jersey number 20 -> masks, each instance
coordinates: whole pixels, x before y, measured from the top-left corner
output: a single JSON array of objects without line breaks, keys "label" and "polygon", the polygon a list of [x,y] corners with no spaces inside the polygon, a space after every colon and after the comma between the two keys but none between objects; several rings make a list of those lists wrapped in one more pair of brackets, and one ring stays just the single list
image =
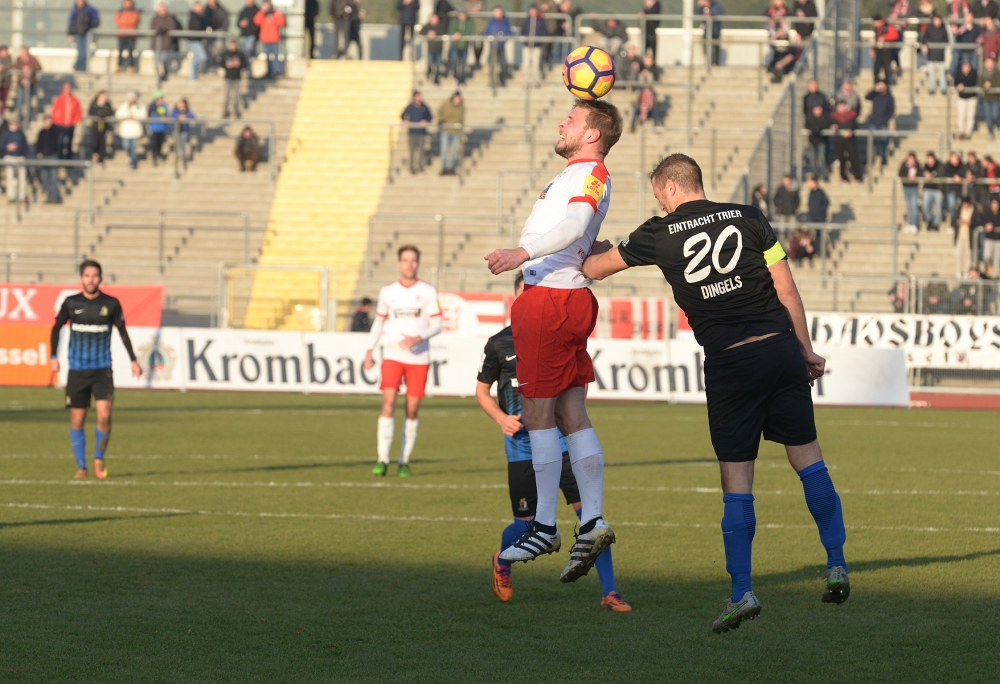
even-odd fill
[{"label": "jersey number 20", "polygon": [[[713,266],[718,273],[725,274],[734,270],[740,258],[743,247],[743,240],[741,232],[734,226],[730,225],[723,230],[717,238],[713,249],[711,237],[705,231],[692,236],[686,240],[683,246],[683,256],[688,257],[694,256],[684,270],[685,280],[689,283],[696,283],[706,279],[709,275]],[[730,261],[724,265],[720,264],[720,253],[727,240],[734,234],[736,238],[736,249]],[[699,265],[705,258],[712,251],[712,266],[707,264],[699,269]]]}]

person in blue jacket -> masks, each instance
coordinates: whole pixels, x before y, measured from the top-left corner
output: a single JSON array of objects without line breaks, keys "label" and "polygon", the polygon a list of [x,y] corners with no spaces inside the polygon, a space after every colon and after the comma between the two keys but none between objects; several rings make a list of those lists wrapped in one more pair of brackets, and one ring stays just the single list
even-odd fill
[{"label": "person in blue jacket", "polygon": [[506,86],[506,82],[510,77],[509,69],[505,49],[505,38],[514,34],[509,21],[501,7],[497,6],[492,9],[492,17],[489,21],[484,31],[484,36],[493,37],[494,41],[490,48],[491,85]]},{"label": "person in blue jacket", "polygon": [[87,35],[91,30],[99,27],[100,21],[98,10],[83,0],[75,0],[74,5],[70,12],[67,32],[69,41],[75,44],[77,51],[77,58],[74,65],[74,71],[87,71]]}]

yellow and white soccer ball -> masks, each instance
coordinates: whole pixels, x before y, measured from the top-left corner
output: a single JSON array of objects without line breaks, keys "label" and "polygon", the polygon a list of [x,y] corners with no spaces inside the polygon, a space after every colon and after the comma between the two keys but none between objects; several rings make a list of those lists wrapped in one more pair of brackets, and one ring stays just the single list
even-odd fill
[{"label": "yellow and white soccer ball", "polygon": [[585,100],[596,100],[606,95],[614,86],[616,74],[614,61],[610,54],[603,50],[592,46],[583,46],[572,51],[565,60],[562,71],[564,84],[575,97]]}]

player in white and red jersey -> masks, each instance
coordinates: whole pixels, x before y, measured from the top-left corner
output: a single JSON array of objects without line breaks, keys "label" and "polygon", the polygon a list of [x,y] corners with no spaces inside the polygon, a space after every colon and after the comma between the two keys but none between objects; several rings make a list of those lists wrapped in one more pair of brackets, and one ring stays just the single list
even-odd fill
[{"label": "player in white and red jersey", "polygon": [[372,473],[382,476],[386,474],[394,432],[394,417],[396,398],[403,379],[406,383],[406,416],[404,423],[399,472],[400,477],[408,477],[410,473],[409,462],[417,436],[419,407],[424,394],[430,361],[429,338],[441,332],[442,318],[437,291],[433,286],[417,278],[420,253],[416,246],[406,245],[398,249],[398,265],[401,276],[399,280],[382,288],[379,294],[375,320],[371,329],[364,367],[370,370],[374,365],[373,351],[382,340],[381,388],[383,392],[383,403],[377,429],[377,445],[378,461]]},{"label": "player in white and red jersey", "polygon": [[511,307],[511,324],[517,361],[517,378],[522,401],[522,421],[529,433],[538,499],[534,526],[499,556],[506,561],[527,561],[559,550],[561,542],[556,525],[556,507],[562,463],[559,434],[564,435],[573,472],[580,488],[583,523],[560,581],[571,582],[586,574],[599,554],[616,539],[602,518],[604,453],[585,409],[586,386],[595,379],[592,362],[587,350],[587,340],[596,325],[598,306],[581,268],[596,239],[610,203],[611,182],[603,160],[621,135],[622,119],[616,107],[603,101],[579,101],[559,127],[560,138],[554,150],[569,161],[566,168],[544,188],[525,224],[518,249],[499,249],[485,257],[494,275],[524,266],[525,291]]}]

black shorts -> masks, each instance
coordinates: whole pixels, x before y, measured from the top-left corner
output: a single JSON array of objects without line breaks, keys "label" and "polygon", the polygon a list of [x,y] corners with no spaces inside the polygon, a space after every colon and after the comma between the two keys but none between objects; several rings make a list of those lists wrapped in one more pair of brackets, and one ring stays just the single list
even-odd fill
[{"label": "black shorts", "polygon": [[[531,460],[508,462],[508,480],[510,497],[513,515],[520,518],[535,517],[537,502],[537,494],[534,471]],[[566,499],[567,504],[572,505],[581,501],[577,483],[573,474],[568,453],[563,453],[560,487]]]},{"label": "black shorts", "polygon": [[810,443],[816,439],[816,432],[811,392],[807,369],[794,335],[789,332],[720,352],[707,358],[704,366],[711,439],[719,461],[736,462],[752,461],[757,457],[761,434],[768,440],[785,445],[796,446]]},{"label": "black shorts", "polygon": [[80,371],[69,370],[65,392],[66,396],[65,403],[66,408],[90,408],[91,394],[97,400],[114,400],[114,390],[112,368]]}]

